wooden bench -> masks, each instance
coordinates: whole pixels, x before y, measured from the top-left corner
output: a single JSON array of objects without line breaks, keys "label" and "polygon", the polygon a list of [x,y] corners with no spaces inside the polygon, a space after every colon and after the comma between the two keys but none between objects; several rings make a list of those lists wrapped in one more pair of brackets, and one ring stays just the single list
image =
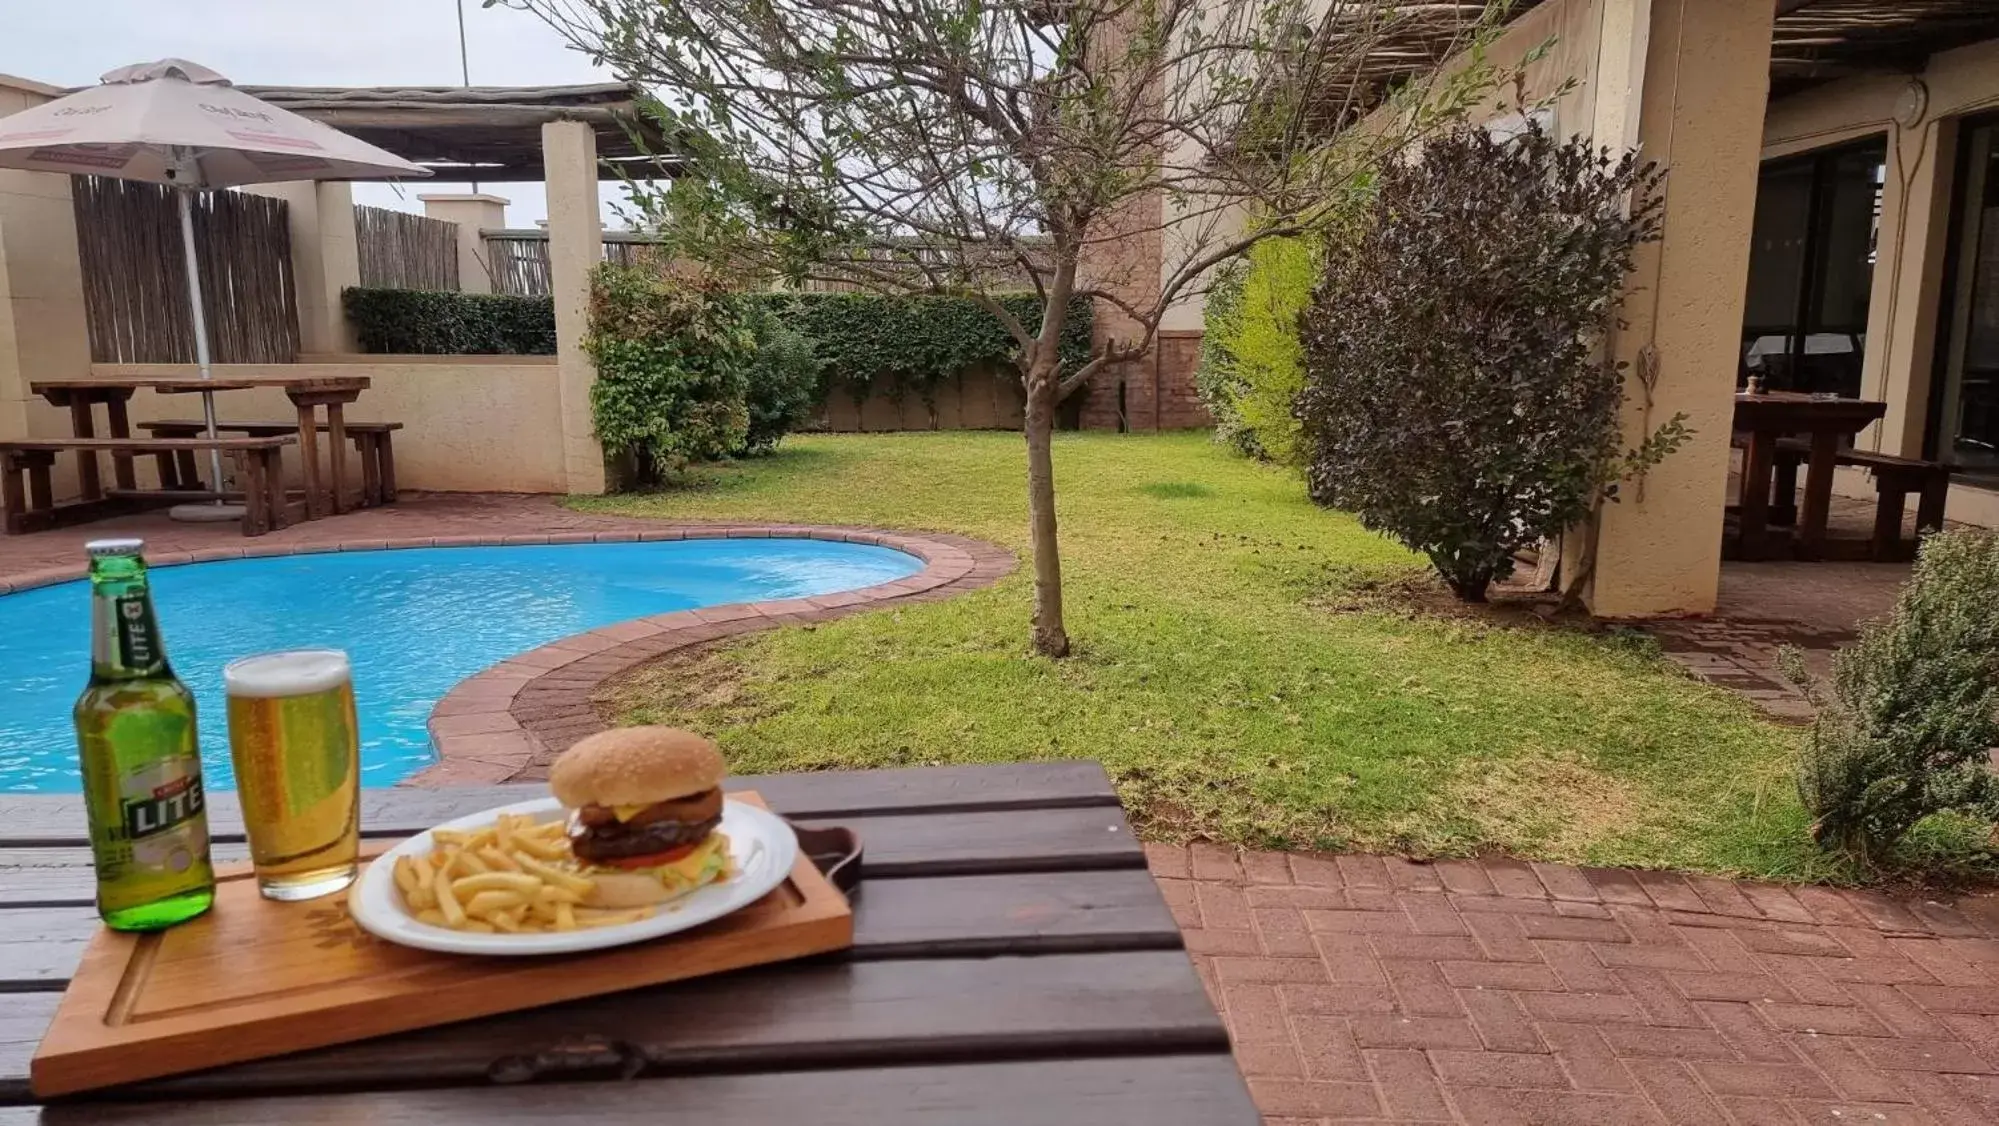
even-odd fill
[{"label": "wooden bench", "polygon": [[[1902,562],[1914,558],[1917,540],[1903,540],[1901,533],[1907,498],[1912,492],[1919,497],[1916,517],[1917,537],[1942,529],[1952,469],[1941,463],[1857,449],[1845,449],[1837,454],[1837,464],[1868,469],[1874,478],[1877,494],[1875,519],[1866,557],[1879,562]],[[1772,523],[1784,523],[1795,519],[1795,496],[1798,467],[1809,454],[1809,445],[1799,439],[1780,439],[1777,449]]]},{"label": "wooden bench", "polygon": [[280,470],[282,449],[297,442],[294,436],[224,438],[74,438],[0,441],[0,519],[9,535],[83,522],[158,504],[228,498],[212,490],[167,488],[152,491],[122,486],[75,503],[58,506],[54,500],[51,473],[57,453],[76,452],[81,457],[103,452],[115,455],[153,455],[163,466],[186,454],[216,449],[240,458],[244,470],[242,534],[255,537],[303,516],[286,503]]},{"label": "wooden bench", "polygon": [[[397,500],[397,493],[391,434],[404,426],[398,422],[348,422],[343,423],[344,432],[353,440],[362,464],[362,505],[392,504]],[[217,422],[216,432],[262,437],[297,435],[300,430],[295,422],[270,421],[266,422]],[[139,428],[162,438],[198,437],[207,431],[203,420],[173,419],[138,423]],[[176,481],[191,488],[197,479],[193,455],[189,453],[178,465]],[[168,468],[164,461],[161,465],[162,481],[167,481]],[[331,428],[322,422],[316,429],[323,433]]]}]

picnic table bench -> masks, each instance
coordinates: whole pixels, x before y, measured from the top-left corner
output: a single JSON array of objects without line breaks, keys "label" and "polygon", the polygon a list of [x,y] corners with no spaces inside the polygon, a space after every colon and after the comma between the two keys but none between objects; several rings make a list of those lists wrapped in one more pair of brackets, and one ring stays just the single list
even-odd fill
[{"label": "picnic table bench", "polygon": [[[156,458],[163,480],[178,458],[192,459],[194,453],[217,449],[240,458],[244,469],[242,529],[245,536],[257,536],[295,521],[300,512],[287,503],[282,484],[280,451],[297,440],[288,436],[218,438],[174,438],[88,437],[53,439],[23,439],[0,442],[0,522],[7,534],[18,534],[92,520],[143,505],[219,499],[226,495],[199,487],[152,490],[136,489],[131,464],[132,456],[149,454]],[[90,471],[85,500],[59,506],[55,501],[51,474],[57,454],[74,451]],[[95,479],[95,454],[110,453],[114,459],[114,487],[106,490]]]},{"label": "picnic table bench", "polygon": [[[715,1126],[800,1122],[815,1126],[1141,1124],[1148,1126],[1248,1126],[1258,1121],[1218,1020],[1102,769],[1090,762],[761,776],[731,779],[803,825],[846,825],[861,834],[867,851],[851,951],[184,1075],[41,1108],[43,1124],[342,1122],[503,1123],[681,1122]],[[0,807],[0,1123],[33,1121],[26,1064],[96,923],[82,797],[2,794]],[[546,793],[539,784],[496,787],[364,791],[363,836],[396,839],[454,817]],[[207,810],[219,860],[243,857],[242,824],[234,792],[215,793]]]},{"label": "picnic table bench", "polygon": [[[1870,470],[1877,493],[1875,520],[1870,538],[1864,545],[1830,540],[1824,547],[1829,558],[1866,558],[1878,562],[1904,562],[1914,558],[1921,536],[1943,529],[1952,468],[1942,463],[1858,449],[1842,449],[1835,454],[1835,464]],[[1786,438],[1776,444],[1775,498],[1771,510],[1773,523],[1786,523],[1795,518],[1795,495],[1798,467],[1810,454],[1809,442]],[[1908,495],[1917,495],[1916,539],[1903,539],[1902,530]]]},{"label": "picnic table bench", "polygon": [[[147,389],[160,394],[202,394],[261,389],[281,390],[298,413],[296,433],[301,453],[305,516],[309,519],[347,511],[344,408],[372,384],[367,376],[311,376],[239,377],[205,379],[183,376],[156,376],[32,381],[29,389],[54,406],[68,409],[75,439],[96,438],[95,407],[104,406],[109,437],[130,437],[129,402],[138,389]],[[102,495],[94,453],[79,453],[79,483],[83,501],[98,500]],[[323,478],[318,438],[321,429],[328,432],[331,455]],[[119,488],[133,489],[128,462],[117,465]]]},{"label": "picnic table bench", "polygon": [[[352,440],[361,462],[363,477],[360,496],[361,506],[395,503],[397,493],[392,445],[392,433],[403,428],[399,422],[365,422],[345,421],[344,434]],[[216,433],[242,434],[254,437],[295,436],[301,433],[298,423],[283,421],[231,422],[217,421]],[[198,419],[172,419],[141,422],[138,428],[159,437],[170,438],[198,437],[206,433],[206,421]],[[191,453],[173,469],[176,482],[194,482],[198,473]],[[162,461],[160,469],[163,486],[168,480],[169,466]],[[331,432],[331,422],[321,422],[315,428],[322,433]]]}]

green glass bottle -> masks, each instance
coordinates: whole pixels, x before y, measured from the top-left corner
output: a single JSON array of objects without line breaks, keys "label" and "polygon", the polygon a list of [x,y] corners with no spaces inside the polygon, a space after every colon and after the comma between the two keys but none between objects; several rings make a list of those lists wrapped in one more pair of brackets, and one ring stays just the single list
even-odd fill
[{"label": "green glass bottle", "polygon": [[209,908],[215,895],[193,696],[169,667],[151,599],[140,539],[107,539],[88,543],[93,621],[91,679],[73,709],[96,873],[98,910],[106,925],[119,931],[160,930],[199,915]]}]

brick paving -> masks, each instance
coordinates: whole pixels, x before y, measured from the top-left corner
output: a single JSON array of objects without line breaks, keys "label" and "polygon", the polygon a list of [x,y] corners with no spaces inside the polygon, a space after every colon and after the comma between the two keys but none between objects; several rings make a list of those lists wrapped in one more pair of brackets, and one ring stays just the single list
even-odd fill
[{"label": "brick paving", "polygon": [[[1148,858],[1204,981],[1230,1028],[1239,1062],[1269,1126],[1342,1122],[1596,1124],[1643,1123],[1796,1123],[1979,1124],[1999,1122],[1999,899],[1905,903],[1878,894],[1500,860],[1418,863],[1392,857],[1269,853],[1149,844]],[[236,556],[427,543],[554,542],[688,534],[660,523],[572,512],[543,497],[431,495],[244,540],[233,526],[176,525],[156,513],[0,541],[0,592],[78,576],[84,539],[113,534],[141,534],[160,565]],[[439,704],[447,735],[491,735],[498,721],[551,747],[598,721],[572,713],[614,664],[755,627],[834,616],[860,606],[835,598],[629,624],[515,657],[500,682]],[[1729,564],[1719,620],[1670,626],[1685,642],[1667,645],[1725,682],[1765,678],[1776,642],[1802,640],[1822,655],[1847,637],[1856,618],[1890,601],[1899,570],[1868,565]],[[977,541],[929,536],[894,543],[927,555],[926,579],[879,594],[889,599],[925,601],[998,579],[1013,558]],[[503,776],[532,776],[540,756],[507,754]],[[895,542],[897,533],[851,529],[870,542]]]},{"label": "brick paving", "polygon": [[1391,857],[1269,853],[1151,844],[1147,855],[1210,993],[1225,1016],[1251,1090],[1271,1126],[1337,1122],[1583,1124],[1874,1123],[1970,1126],[1999,1122],[1999,899],[1906,903],[1876,893],[1738,883],[1710,878],[1498,860],[1417,863]]}]

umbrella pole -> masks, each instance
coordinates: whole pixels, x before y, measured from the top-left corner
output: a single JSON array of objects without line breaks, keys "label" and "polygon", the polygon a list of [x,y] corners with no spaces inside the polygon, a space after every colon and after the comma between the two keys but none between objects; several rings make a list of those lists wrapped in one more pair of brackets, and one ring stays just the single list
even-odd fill
[{"label": "umbrella pole", "polygon": [[[182,239],[198,372],[202,380],[212,379],[209,345],[198,266],[197,249],[192,218],[191,189],[177,188],[178,213]],[[207,438],[212,441],[218,437],[213,392],[203,391],[201,395],[203,404]],[[222,461],[219,449],[210,448],[209,455],[213,489],[219,494],[223,491]],[[214,503],[222,504],[222,498],[218,495]]]}]

